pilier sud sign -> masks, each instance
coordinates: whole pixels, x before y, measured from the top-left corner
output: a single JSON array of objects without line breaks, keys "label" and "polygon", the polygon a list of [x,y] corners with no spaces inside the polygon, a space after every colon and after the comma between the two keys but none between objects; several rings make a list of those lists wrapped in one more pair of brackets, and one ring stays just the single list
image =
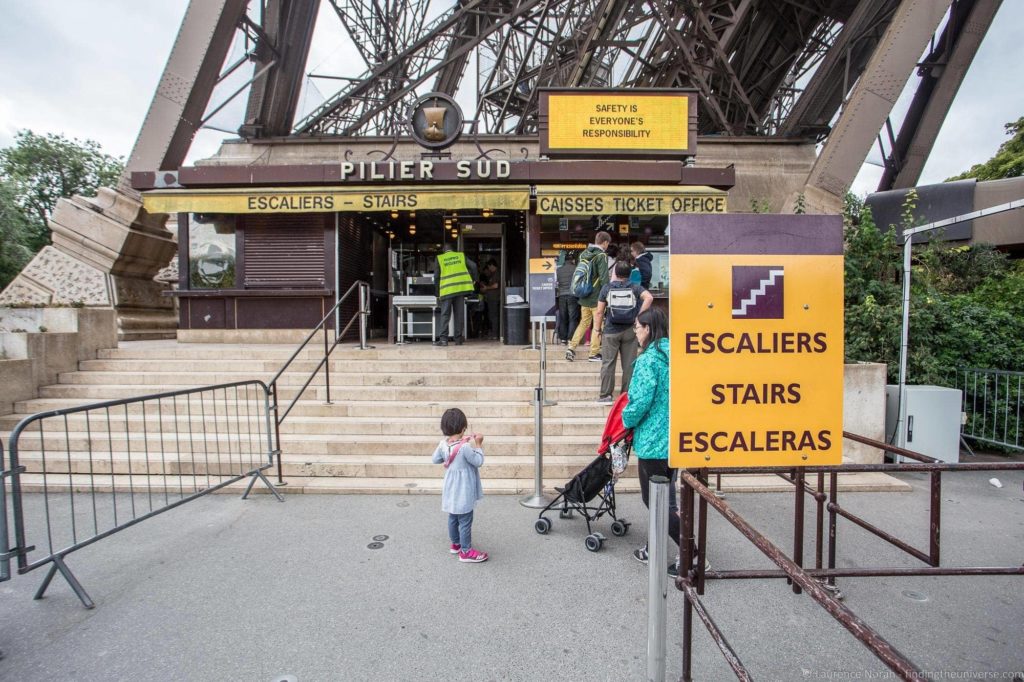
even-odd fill
[{"label": "pilier sud sign", "polygon": [[843,258],[842,225],[840,216],[782,215],[678,215],[670,217],[670,340],[671,344],[670,395],[670,465],[684,468],[833,465],[841,464],[843,410]]}]

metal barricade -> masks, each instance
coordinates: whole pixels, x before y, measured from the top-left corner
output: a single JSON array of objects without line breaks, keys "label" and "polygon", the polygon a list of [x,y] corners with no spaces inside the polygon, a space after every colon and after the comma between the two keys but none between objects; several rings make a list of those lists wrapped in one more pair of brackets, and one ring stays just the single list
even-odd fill
[{"label": "metal barricade", "polygon": [[1022,386],[1024,382],[1024,372],[1020,372],[975,368],[957,370],[954,388],[962,390],[964,419],[961,425],[961,436],[969,440],[995,445],[1014,450],[1024,451],[1024,437],[1021,426]]},{"label": "metal barricade", "polygon": [[[697,614],[738,679],[747,681],[752,677],[702,601],[707,581],[730,579],[787,579],[796,595],[805,592],[902,680],[924,679],[924,673],[848,607],[835,584],[838,577],[937,576],[1024,576],[1024,565],[1002,566],[942,566],[940,562],[942,473],[962,471],[1024,471],[1024,463],[943,463],[931,457],[844,431],[844,437],[915,461],[902,464],[856,464],[799,468],[764,467],[760,468],[700,469],[681,472],[680,539],[680,568],[675,587],[684,593],[683,615],[682,680],[694,680],[692,669],[693,613]],[[930,478],[928,548],[917,548],[839,505],[838,475],[846,472],[928,473]],[[793,546],[792,557],[757,530],[711,488],[708,477],[721,472],[739,474],[775,474],[794,486]],[[926,565],[918,567],[837,568],[838,520],[840,516]],[[705,563],[709,505],[779,568],[761,569],[708,570]],[[804,548],[805,533],[804,498],[809,495],[816,505],[814,568],[805,567]],[[816,486],[807,482],[810,476],[816,476]]]},{"label": "metal barricade", "polygon": [[[273,441],[269,389],[262,381],[250,380],[111,401],[39,413],[23,419],[10,434],[9,465],[2,472],[3,483],[9,482],[14,546],[4,539],[4,545],[17,560],[18,573],[23,574],[48,564],[50,568],[34,598],[41,598],[58,570],[88,609],[94,604],[64,561],[69,554],[156,515],[250,477],[242,498],[246,499],[257,479],[262,480],[279,501],[283,500],[262,472],[272,466]],[[5,508],[0,537],[8,532]]]},{"label": "metal barricade", "polygon": [[10,569],[10,562],[14,555],[9,544],[8,523],[7,488],[7,471],[4,446],[0,438],[0,583],[9,580],[11,576]]}]

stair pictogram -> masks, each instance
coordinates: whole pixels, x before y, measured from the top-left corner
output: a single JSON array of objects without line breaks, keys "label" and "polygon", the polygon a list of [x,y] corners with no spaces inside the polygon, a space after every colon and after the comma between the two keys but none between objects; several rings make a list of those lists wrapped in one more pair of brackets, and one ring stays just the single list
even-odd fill
[{"label": "stair pictogram", "polygon": [[784,268],[780,266],[733,266],[733,295],[732,317],[752,319],[782,319],[784,311]]}]

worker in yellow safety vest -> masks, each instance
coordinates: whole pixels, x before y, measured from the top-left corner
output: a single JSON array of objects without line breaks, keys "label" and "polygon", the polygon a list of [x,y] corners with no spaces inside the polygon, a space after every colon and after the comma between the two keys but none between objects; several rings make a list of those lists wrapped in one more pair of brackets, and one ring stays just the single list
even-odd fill
[{"label": "worker in yellow safety vest", "polygon": [[461,345],[464,339],[465,319],[465,300],[467,295],[474,293],[476,289],[477,271],[476,265],[462,253],[454,250],[449,244],[443,253],[436,258],[435,278],[437,294],[440,302],[441,314],[441,323],[438,337],[433,344],[439,346],[448,346],[449,326],[453,311],[455,315],[455,329],[453,338],[456,345]]}]

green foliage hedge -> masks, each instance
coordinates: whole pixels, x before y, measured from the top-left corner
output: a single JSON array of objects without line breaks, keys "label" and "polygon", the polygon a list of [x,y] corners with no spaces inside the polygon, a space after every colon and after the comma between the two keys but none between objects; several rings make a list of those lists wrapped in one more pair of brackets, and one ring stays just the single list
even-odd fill
[{"label": "green foliage hedge", "polygon": [[[956,370],[967,367],[1024,371],[1024,262],[1012,261],[990,245],[956,246],[934,240],[926,245],[916,246],[913,254],[908,367],[908,383],[953,386]],[[902,286],[902,249],[896,238],[895,227],[879,231],[867,207],[851,194],[845,207],[845,282],[846,362],[866,361],[887,363],[889,381],[898,381]],[[904,212],[904,226],[912,226],[911,213],[917,195],[910,193]]]}]

